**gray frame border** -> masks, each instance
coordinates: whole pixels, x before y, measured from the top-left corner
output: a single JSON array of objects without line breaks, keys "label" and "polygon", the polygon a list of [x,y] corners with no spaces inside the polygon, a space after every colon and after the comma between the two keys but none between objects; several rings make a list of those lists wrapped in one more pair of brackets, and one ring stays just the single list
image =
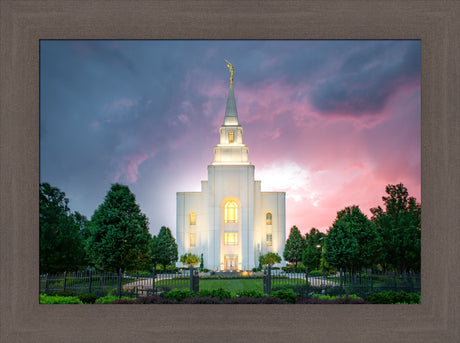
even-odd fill
[{"label": "gray frame border", "polygon": [[[127,342],[144,340],[180,342],[220,341],[227,342],[270,342],[291,341],[340,342],[460,342],[460,293],[459,250],[460,232],[460,172],[460,100],[459,64],[460,56],[460,3],[456,1],[234,1],[129,1],[25,1],[0,0],[0,85],[0,281],[0,342]],[[80,305],[38,305],[38,236],[39,133],[39,39],[130,39],[422,39],[422,305]]]}]

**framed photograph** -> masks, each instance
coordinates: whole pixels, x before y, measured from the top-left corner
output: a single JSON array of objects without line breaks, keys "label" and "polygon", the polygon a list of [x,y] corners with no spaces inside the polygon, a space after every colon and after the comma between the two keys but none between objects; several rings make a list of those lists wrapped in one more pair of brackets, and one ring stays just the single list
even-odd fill
[{"label": "framed photograph", "polygon": [[[256,1],[234,3],[201,1],[188,3],[147,1],[143,2],[6,2],[1,3],[2,70],[0,143],[1,187],[1,293],[1,341],[124,341],[141,340],[193,342],[221,340],[235,342],[261,341],[378,342],[442,342],[458,340],[458,291],[452,285],[459,279],[457,239],[459,197],[455,193],[460,181],[454,167],[459,166],[458,81],[450,71],[458,62],[459,5],[453,2],[366,2],[270,2],[262,4]],[[405,117],[411,120],[393,122],[380,137],[373,133],[387,154],[398,148],[399,160],[388,157],[386,166],[395,171],[398,162],[410,160],[419,179],[407,176],[409,194],[422,202],[422,305],[79,305],[44,306],[39,304],[39,185],[44,175],[63,175],[75,180],[83,174],[93,189],[101,188],[99,198],[75,200],[89,218],[108,190],[99,185],[105,181],[127,183],[144,175],[139,168],[156,168],[142,163],[151,158],[147,149],[137,149],[142,145],[160,145],[147,131],[164,130],[163,142],[177,159],[161,158],[167,174],[179,173],[167,164],[201,165],[203,171],[214,154],[214,165],[225,164],[226,152],[219,150],[219,132],[228,145],[242,138],[242,131],[227,129],[234,118],[229,89],[235,87],[237,118],[241,121],[251,160],[261,170],[260,179],[278,191],[302,197],[288,187],[269,179],[268,175],[296,176],[294,162],[287,159],[281,171],[262,158],[269,144],[259,144],[263,139],[273,142],[311,120],[340,121],[357,113],[359,118],[342,130],[379,125],[383,116]],[[228,229],[222,239],[227,258],[210,262],[209,269],[255,269],[257,249],[249,260],[235,248],[243,239],[238,224],[239,199],[229,199],[222,208]],[[163,86],[145,66],[157,62],[164,79],[183,84],[177,105],[165,109],[157,124],[134,125],[125,118],[132,106],[144,106],[146,116],[152,100],[168,103],[168,81]],[[295,124],[286,122],[283,112],[295,113],[295,108],[282,109],[273,96],[259,103],[250,99],[261,89],[279,86],[278,81],[297,89],[284,95],[292,98],[291,105],[302,99],[302,94],[316,92],[315,102],[310,99],[312,118],[297,116]],[[276,129],[260,129],[248,114],[264,115],[263,103],[269,103],[274,113],[268,119]],[[48,141],[49,131],[59,129],[60,112],[67,100],[68,112],[73,124]],[[141,94],[150,87],[159,97],[126,97],[123,81],[138,85]],[[353,63],[360,63],[358,51],[375,57],[363,59],[367,78],[363,84],[352,75]],[[319,212],[304,222],[303,233],[315,225],[325,230],[336,217],[322,219]],[[381,104],[339,101],[345,92],[348,100],[361,91],[383,100]],[[42,149],[53,147],[55,156],[75,155],[73,170],[66,169]],[[72,78],[82,100],[59,88],[59,78]],[[103,148],[95,154],[98,134],[118,147],[109,158]],[[263,233],[265,250],[276,249],[279,239],[275,230]],[[149,44],[161,45],[166,51],[158,61],[147,61]],[[201,246],[201,235],[186,231],[183,249]],[[322,199],[321,190],[302,185],[318,198],[304,199],[312,213]],[[364,169],[371,174],[383,169],[384,160],[379,168],[347,170],[357,183],[347,186],[355,188]],[[117,83],[119,94],[101,94],[98,83]],[[124,136],[110,138],[104,128],[111,125],[127,128]],[[311,68],[303,68],[310,78],[299,78],[297,66],[309,55]],[[265,223],[276,223],[279,212],[263,208]],[[208,177],[198,173],[177,184],[186,187]],[[160,187],[165,171],[138,188]],[[273,70],[256,60],[260,54],[273,57]],[[195,226],[203,219],[187,210],[183,214]],[[142,80],[131,79],[129,68],[141,68]],[[301,220],[302,209],[287,197],[293,213]],[[227,55],[232,53],[248,63],[241,68]],[[40,109],[57,109],[51,118],[40,117]],[[112,168],[99,169],[103,179],[94,178],[99,162]],[[385,195],[385,183],[368,203]],[[160,217],[151,228],[156,234],[165,219]],[[128,72],[119,76],[110,72],[119,65]],[[193,130],[188,140],[179,140],[187,127]],[[175,228],[175,208],[163,210],[173,216],[171,229]],[[211,99],[204,105],[196,100],[205,93]],[[86,60],[85,73],[72,73],[72,64],[77,71]],[[96,116],[89,114],[94,103],[102,111]],[[122,54],[129,54],[141,63],[133,65]],[[307,144],[313,141],[296,139],[285,144]],[[189,122],[209,118],[206,124],[195,126]],[[245,148],[240,148],[240,164],[245,164]],[[372,81],[386,83],[386,89],[372,86]],[[194,89],[189,82],[199,79],[200,86]],[[148,207],[147,192],[139,200]],[[173,187],[172,194],[188,190]],[[395,132],[406,132],[406,137],[396,137]],[[341,71],[333,58],[341,58]],[[133,151],[146,153],[133,159]],[[297,223],[287,221],[285,231]],[[244,72],[250,80],[243,86]],[[102,56],[106,58],[93,65],[89,65]],[[270,78],[256,74],[270,72]],[[193,59],[201,66],[194,70]],[[377,61],[386,60],[384,69]],[[317,165],[309,177],[314,179]],[[185,153],[184,145],[194,151]],[[211,150],[203,153],[203,144]],[[332,148],[322,154],[330,155]]]}]

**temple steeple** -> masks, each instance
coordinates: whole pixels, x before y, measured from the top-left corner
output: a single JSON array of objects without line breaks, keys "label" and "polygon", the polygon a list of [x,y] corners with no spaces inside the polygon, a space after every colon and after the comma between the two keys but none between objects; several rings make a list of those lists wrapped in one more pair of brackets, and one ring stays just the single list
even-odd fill
[{"label": "temple steeple", "polygon": [[226,60],[230,73],[230,83],[225,113],[224,122],[220,129],[220,142],[214,149],[214,160],[213,164],[249,164],[248,159],[248,148],[243,143],[243,129],[239,124],[233,85],[233,78],[234,68],[232,64]]},{"label": "temple steeple", "polygon": [[227,99],[227,103],[226,108],[224,120],[224,126],[237,126],[239,125],[235,99],[233,87],[233,76],[235,68],[234,67],[229,61],[225,60],[229,69],[230,75],[230,85]]},{"label": "temple steeple", "polygon": [[230,84],[227,101],[224,120],[224,126],[237,126],[239,125],[236,104],[233,87],[233,83],[230,83]]}]

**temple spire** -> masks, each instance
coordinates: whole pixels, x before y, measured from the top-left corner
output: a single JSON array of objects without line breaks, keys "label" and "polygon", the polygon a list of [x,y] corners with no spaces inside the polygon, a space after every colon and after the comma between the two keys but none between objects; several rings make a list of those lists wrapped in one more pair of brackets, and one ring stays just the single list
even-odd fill
[{"label": "temple spire", "polygon": [[230,75],[230,84],[225,114],[224,122],[223,126],[237,126],[239,125],[235,99],[233,87],[233,78],[234,68],[232,64],[226,60],[227,64],[228,69],[229,67]]}]

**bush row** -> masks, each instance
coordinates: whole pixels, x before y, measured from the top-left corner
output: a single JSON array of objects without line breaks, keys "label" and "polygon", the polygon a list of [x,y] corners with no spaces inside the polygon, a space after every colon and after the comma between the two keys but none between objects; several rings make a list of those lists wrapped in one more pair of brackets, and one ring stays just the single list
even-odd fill
[{"label": "bush row", "polygon": [[288,288],[283,288],[272,291],[271,297],[256,290],[242,290],[237,292],[235,297],[230,292],[221,288],[210,290],[202,290],[195,294],[187,290],[174,289],[159,296],[151,296],[139,298],[131,297],[125,297],[119,298],[114,295],[109,295],[98,299],[96,295],[90,294],[80,294],[77,296],[72,296],[60,294],[40,294],[40,304],[108,304],[113,303],[120,304],[124,303],[141,304],[173,304],[177,303],[190,304],[281,304],[285,303],[310,304],[361,304],[365,303],[378,304],[420,304],[421,300],[420,293],[413,293],[389,291],[372,294],[365,299],[353,294],[344,296],[332,295],[322,295],[316,294],[305,297],[300,295],[292,289]]},{"label": "bush row", "polygon": [[367,299],[370,303],[375,304],[421,304],[421,298],[420,293],[410,293],[402,291],[400,292],[391,291],[384,291],[386,292],[375,293],[371,294]]}]

